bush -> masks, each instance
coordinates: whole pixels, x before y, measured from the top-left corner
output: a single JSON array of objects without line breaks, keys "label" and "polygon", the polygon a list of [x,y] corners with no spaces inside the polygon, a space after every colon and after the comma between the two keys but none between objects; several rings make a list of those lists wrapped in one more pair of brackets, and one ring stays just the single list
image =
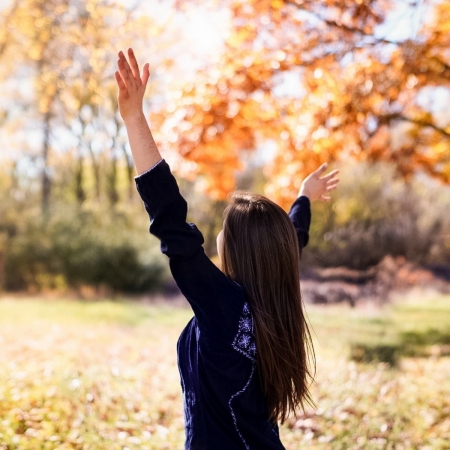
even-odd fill
[{"label": "bush", "polygon": [[352,166],[348,165],[341,168],[339,189],[333,193],[332,204],[314,203],[310,243],[303,253],[306,265],[335,266],[344,266],[362,270],[377,264],[387,255],[404,257],[409,260],[422,264],[450,264],[450,247],[449,236],[443,231],[450,229],[450,210],[443,205],[450,204],[450,189],[434,181],[425,178],[407,183],[395,176],[394,168],[386,164],[371,165],[359,163]]},{"label": "bush", "polygon": [[159,289],[167,276],[167,264],[160,252],[157,241],[151,239],[146,230],[147,226],[142,223],[138,229],[129,223],[134,219],[120,214],[112,213],[111,217],[103,217],[99,214],[66,208],[52,215],[48,221],[44,220],[40,217],[25,217],[19,230],[7,240],[4,259],[4,285],[7,290],[15,290],[70,287],[75,288],[85,285],[108,288],[114,291],[135,293]]}]

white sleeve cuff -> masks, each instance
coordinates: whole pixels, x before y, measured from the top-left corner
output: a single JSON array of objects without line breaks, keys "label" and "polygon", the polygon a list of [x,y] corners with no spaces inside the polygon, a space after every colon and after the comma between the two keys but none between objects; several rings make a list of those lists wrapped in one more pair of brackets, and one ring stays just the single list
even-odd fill
[{"label": "white sleeve cuff", "polygon": [[163,160],[162,158],[161,160],[160,160],[150,168],[144,172],[134,177],[135,180],[144,175],[150,172],[151,171],[160,164]]}]

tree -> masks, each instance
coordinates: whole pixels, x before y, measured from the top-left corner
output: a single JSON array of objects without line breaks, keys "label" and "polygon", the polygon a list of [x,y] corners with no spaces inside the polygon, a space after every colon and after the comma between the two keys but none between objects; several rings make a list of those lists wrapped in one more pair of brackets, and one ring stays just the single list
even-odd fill
[{"label": "tree", "polygon": [[297,193],[301,177],[321,163],[350,157],[362,160],[385,160],[393,162],[402,176],[406,178],[421,170],[446,182],[450,183],[450,118],[439,118],[423,100],[450,89],[450,58],[448,52],[450,41],[450,3],[442,1],[427,6],[432,18],[422,24],[416,36],[410,34],[399,40],[391,40],[380,31],[380,25],[388,23],[389,15],[397,3],[390,0],[347,1],[341,0],[236,0],[217,3],[228,5],[232,14],[231,30],[219,62],[205,67],[198,72],[195,84],[182,87],[179,101],[170,107],[177,120],[170,116],[172,144],[185,159],[195,162],[197,173],[205,175],[208,192],[221,199],[233,186],[234,174],[240,167],[240,153],[273,140],[278,152],[267,170],[269,184],[266,193],[287,205]]},{"label": "tree", "polygon": [[[85,185],[87,160],[89,157],[94,181],[95,198],[100,199],[102,174],[101,159],[108,153],[107,160],[113,155],[112,166],[106,187],[113,202],[117,200],[115,168],[117,164],[115,146],[123,154],[123,145],[116,136],[112,139],[108,138],[108,125],[113,124],[114,132],[119,135],[122,131],[116,117],[116,101],[110,93],[115,89],[113,74],[117,49],[158,30],[151,18],[141,13],[134,15],[139,2],[130,8],[114,0],[15,0],[7,11],[8,19],[5,23],[4,33],[0,32],[0,57],[7,61],[5,76],[12,78],[21,74],[25,86],[33,85],[32,98],[25,100],[22,92],[18,92],[14,104],[24,105],[23,123],[38,122],[37,128],[42,130],[39,153],[35,160],[40,169],[41,198],[42,210],[45,214],[49,210],[54,169],[50,162],[51,153],[75,149],[74,185],[76,197],[81,204],[88,196]],[[67,136],[69,130],[76,143]],[[126,163],[128,169],[130,164],[128,157]]]}]

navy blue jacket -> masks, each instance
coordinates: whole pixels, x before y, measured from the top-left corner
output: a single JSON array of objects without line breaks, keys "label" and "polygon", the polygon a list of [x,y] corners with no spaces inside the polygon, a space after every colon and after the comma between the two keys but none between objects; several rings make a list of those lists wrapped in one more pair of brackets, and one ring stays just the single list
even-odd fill
[{"label": "navy blue jacket", "polygon": [[[161,240],[161,251],[169,257],[171,272],[179,288],[190,304],[195,314],[182,333],[177,343],[178,361],[183,397],[186,439],[185,449],[190,450],[276,450],[284,449],[279,437],[278,425],[270,420],[256,365],[256,349],[252,314],[243,289],[219,270],[205,254],[202,245],[204,241],[201,233],[194,224],[186,223],[187,205],[166,162],[162,160],[152,169],[136,178],[136,185],[151,221],[150,232]],[[301,248],[307,244],[311,214],[309,199],[301,196],[294,203],[289,214],[298,234]]]}]

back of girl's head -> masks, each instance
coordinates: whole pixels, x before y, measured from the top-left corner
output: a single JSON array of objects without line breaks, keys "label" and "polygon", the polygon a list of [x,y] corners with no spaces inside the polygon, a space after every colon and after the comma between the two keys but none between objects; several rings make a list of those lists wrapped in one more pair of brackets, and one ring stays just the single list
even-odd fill
[{"label": "back of girl's head", "polygon": [[[233,202],[225,211],[224,232],[224,260],[225,270],[229,271],[228,275],[234,278],[245,278],[237,281],[248,281],[258,276],[269,276],[279,281],[289,279],[292,271],[285,269],[294,267],[296,272],[299,266],[299,248],[294,227],[285,211],[264,196],[243,192],[236,192],[232,198]],[[295,281],[298,285],[298,276]]]},{"label": "back of girl's head", "polygon": [[294,411],[299,406],[304,407],[305,402],[311,403],[308,387],[310,374],[309,367],[309,352],[312,348],[309,331],[305,320],[301,298],[299,280],[300,251],[296,231],[287,213],[273,202],[263,196],[241,191],[233,193],[231,203],[224,212],[222,263],[224,273],[243,286],[247,295],[254,318],[258,368],[272,418],[284,421],[290,411]]}]

